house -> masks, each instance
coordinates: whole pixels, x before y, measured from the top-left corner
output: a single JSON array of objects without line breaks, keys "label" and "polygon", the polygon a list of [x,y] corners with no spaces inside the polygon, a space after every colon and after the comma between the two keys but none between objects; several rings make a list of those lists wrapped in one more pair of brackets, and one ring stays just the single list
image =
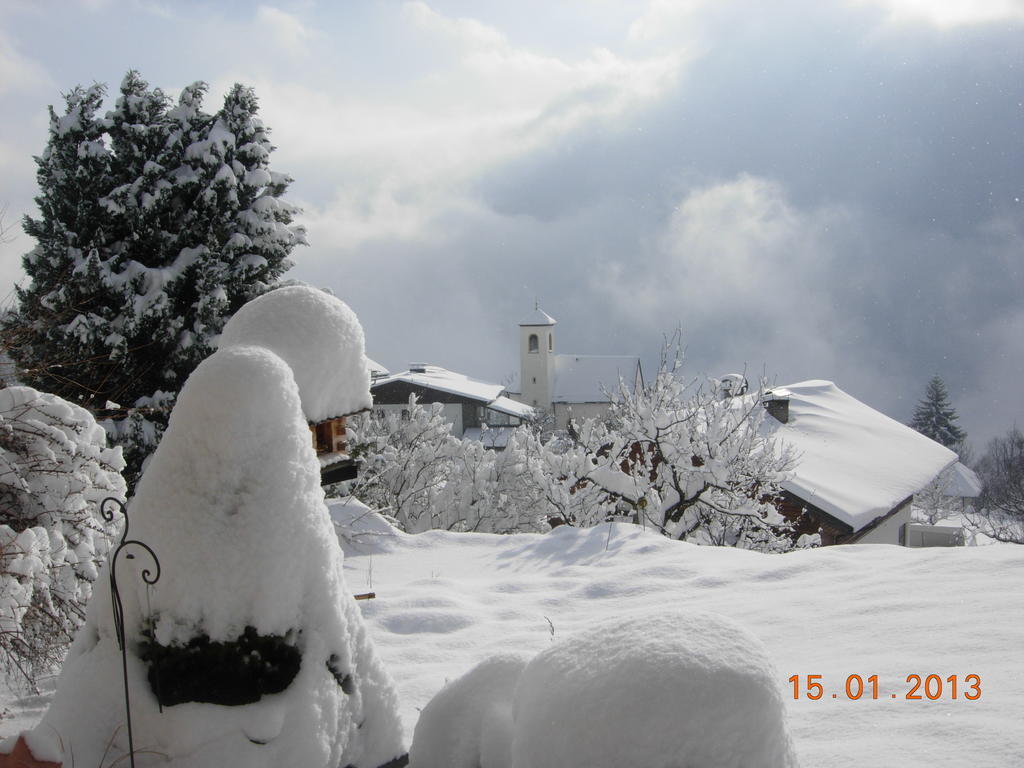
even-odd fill
[{"label": "house", "polygon": [[555,320],[536,305],[533,312],[519,324],[520,371],[517,390],[509,395],[520,402],[550,414],[556,429],[565,429],[570,418],[581,419],[604,416],[608,411],[611,394],[617,391],[622,380],[631,388],[642,384],[642,371],[639,356],[628,356],[557,354]]},{"label": "house", "polygon": [[777,440],[777,451],[786,446],[795,452],[795,466],[789,478],[782,483],[785,492],[778,506],[784,515],[797,522],[799,533],[820,533],[823,544],[870,543],[910,544],[907,532],[912,532],[911,507],[913,496],[931,483],[941,472],[956,465],[957,454],[852,397],[830,381],[812,380],[766,391],[762,401],[767,413],[761,428]]},{"label": "house", "polygon": [[376,411],[407,411],[410,396],[414,395],[421,404],[441,403],[445,419],[452,424],[452,435],[466,439],[482,439],[488,448],[504,449],[510,431],[525,421],[531,420],[536,416],[533,408],[509,398],[503,386],[472,378],[434,365],[412,364],[407,371],[374,377],[371,383],[371,391]]}]

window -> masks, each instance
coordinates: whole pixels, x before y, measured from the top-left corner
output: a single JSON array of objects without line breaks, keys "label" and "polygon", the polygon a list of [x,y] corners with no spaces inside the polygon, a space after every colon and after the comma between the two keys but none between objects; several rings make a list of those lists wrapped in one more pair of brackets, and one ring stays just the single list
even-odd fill
[{"label": "window", "polygon": [[539,337],[535,334],[530,334],[528,341],[528,351],[531,353],[539,353]]},{"label": "window", "polygon": [[548,350],[549,352],[553,351],[553,335],[549,333],[548,336]]},{"label": "window", "polygon": [[513,426],[518,425],[519,420],[505,413],[480,406],[477,411],[478,419],[481,424],[486,424],[489,426]]}]

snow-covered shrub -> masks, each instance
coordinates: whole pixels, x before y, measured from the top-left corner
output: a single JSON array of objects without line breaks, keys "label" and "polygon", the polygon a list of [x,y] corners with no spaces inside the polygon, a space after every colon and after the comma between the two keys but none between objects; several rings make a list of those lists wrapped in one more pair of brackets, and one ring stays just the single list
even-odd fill
[{"label": "snow-covered shrub", "polygon": [[226,324],[219,343],[220,348],[236,345],[262,347],[275,353],[290,366],[298,388],[303,412],[308,422],[315,423],[367,410],[372,406],[369,365],[365,353],[364,331],[353,310],[336,296],[309,285],[294,284],[276,288],[245,304]]},{"label": "snow-covered shrub", "polygon": [[989,443],[985,454],[977,465],[977,473],[982,482],[983,490],[978,502],[978,509],[967,516],[974,529],[992,538],[1007,543],[1024,544],[1024,433],[1014,425],[1005,436],[993,438]]},{"label": "snow-covered shrub", "polygon": [[705,768],[791,768],[797,764],[785,717],[785,707],[778,676],[761,641],[735,622],[712,613],[682,612],[621,618],[552,645],[533,659],[522,672],[515,694],[511,768],[620,768],[624,766],[690,765]]},{"label": "snow-covered shrub", "polygon": [[126,486],[119,472],[124,467],[120,448],[106,447],[106,434],[87,411],[56,396],[20,386],[0,389],[0,662],[7,672],[15,670],[31,684],[39,673],[59,662],[85,614],[85,607],[119,521],[108,523],[99,513],[100,502],[107,497],[124,498]]},{"label": "snow-covered shrub", "polygon": [[[149,588],[139,576],[146,559],[121,560],[117,570],[129,649],[128,682],[131,693],[136,746],[161,755],[166,768],[209,768],[227,765],[275,768],[285,766],[378,768],[403,752],[396,691],[372,645],[344,577],[342,554],[324,503],[319,466],[291,367],[274,352],[255,346],[227,346],[198,366],[179,396],[166,433],[129,506],[132,536],[150,545],[161,561],[161,578]],[[66,764],[99,765],[104,754],[114,763],[127,751],[120,687],[120,654],[111,623],[110,589],[98,589],[89,605],[86,624],[71,649],[50,708],[34,735],[56,742]],[[279,692],[249,697],[237,707],[197,701],[159,708],[143,657],[153,658],[153,644],[171,650],[176,674],[196,677],[205,662],[186,664],[187,648],[212,647],[216,653],[248,652],[284,642],[300,657],[298,669]],[[187,687],[176,682],[180,696],[195,698],[195,679]],[[260,659],[235,659],[239,666],[260,667]],[[290,662],[277,665],[284,678],[293,671]]]},{"label": "snow-covered shrub", "polygon": [[542,511],[539,495],[543,487],[537,484],[537,442],[524,427],[513,433],[504,452],[488,451],[480,441],[458,439],[451,434],[452,425],[445,420],[441,404],[421,405],[412,397],[404,413],[379,411],[361,414],[349,421],[351,453],[359,462],[359,475],[346,491],[394,519],[402,530],[413,533],[436,529],[505,533],[520,530],[537,530]]},{"label": "snow-covered shrub", "polygon": [[410,749],[411,764],[419,768],[619,768],[626,766],[699,766],[703,768],[795,768],[797,761],[788,728],[780,680],[761,641],[736,622],[716,614],[680,611],[619,618],[557,642],[524,665],[521,659],[497,657],[486,661],[440,691],[424,709]]},{"label": "snow-covered shrub", "polygon": [[715,379],[701,386],[680,377],[681,357],[665,355],[655,379],[634,389],[622,383],[614,395],[607,420],[589,419],[570,427],[570,441],[550,442],[544,456],[549,498],[560,522],[589,526],[619,515],[653,526],[672,538],[700,543],[779,552],[795,547],[791,524],[779,514],[774,504],[793,459],[759,428],[764,415],[760,392],[730,398]]},{"label": "snow-covered shrub", "polygon": [[512,709],[517,682],[528,661],[523,655],[505,654],[486,659],[461,677],[449,683],[431,699],[421,713],[416,725],[410,750],[410,764],[416,768],[505,768],[508,764],[511,741]]}]

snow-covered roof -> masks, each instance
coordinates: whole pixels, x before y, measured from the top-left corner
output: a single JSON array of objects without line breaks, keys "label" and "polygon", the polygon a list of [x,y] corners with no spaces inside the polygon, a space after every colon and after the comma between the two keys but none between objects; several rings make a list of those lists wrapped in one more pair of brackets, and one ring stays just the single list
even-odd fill
[{"label": "snow-covered roof", "polygon": [[542,310],[541,311],[538,305],[528,317],[519,323],[520,326],[550,326],[556,324],[556,320]]},{"label": "snow-covered roof", "polygon": [[955,453],[908,427],[888,417],[847,394],[830,381],[810,380],[774,389],[775,397],[788,397],[788,423],[783,424],[771,416],[765,415],[763,428],[796,452],[796,465],[790,478],[782,484],[785,489],[857,530],[867,525],[931,482],[938,474],[958,460]]},{"label": "snow-covered roof", "polygon": [[479,401],[488,408],[505,414],[523,419],[532,419],[536,414],[532,407],[515,401],[505,396],[505,388],[501,385],[482,381],[433,365],[414,365],[410,370],[374,379],[372,383],[372,390],[396,382],[400,382],[435,390]]},{"label": "snow-covered roof", "polygon": [[981,495],[982,489],[982,483],[976,472],[960,462],[956,462],[951,469],[949,482],[944,489],[944,495],[956,497],[975,498]]},{"label": "snow-covered roof", "polygon": [[375,379],[373,383],[373,389],[395,382],[403,382],[489,403],[501,396],[504,392],[504,386],[479,380],[433,365],[415,365],[409,370]]},{"label": "snow-covered roof", "polygon": [[534,409],[530,406],[516,401],[502,395],[487,405],[488,409],[494,410],[508,415],[524,419],[528,419],[533,418],[535,414]]},{"label": "snow-covered roof", "polygon": [[567,403],[589,403],[608,402],[610,393],[615,393],[618,389],[620,378],[624,380],[631,389],[635,385],[640,358],[633,356],[574,355],[555,355],[555,378],[552,397],[552,402]]},{"label": "snow-covered roof", "polygon": [[371,358],[366,357],[367,365],[372,377],[388,376],[391,372],[385,367]]}]

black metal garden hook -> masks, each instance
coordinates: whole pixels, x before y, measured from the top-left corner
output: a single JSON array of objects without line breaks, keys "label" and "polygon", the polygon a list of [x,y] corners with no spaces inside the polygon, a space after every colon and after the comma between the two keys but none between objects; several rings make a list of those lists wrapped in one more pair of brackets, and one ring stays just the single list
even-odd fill
[{"label": "black metal garden hook", "polygon": [[129,521],[125,504],[116,498],[108,497],[100,503],[100,515],[108,522],[114,522],[116,511],[107,505],[113,504],[124,518],[124,527],[120,543],[111,555],[109,563],[109,576],[116,637],[122,657],[122,667],[130,766],[135,768],[134,755],[134,748],[127,666],[127,652],[124,610],[116,580],[116,566],[118,558],[123,552],[125,559],[135,559],[136,553],[125,551],[129,548],[138,548],[152,559],[153,570],[147,567],[142,569],[140,575],[147,587],[156,583],[160,579],[161,569],[159,560],[151,547],[140,541],[128,538]]}]

